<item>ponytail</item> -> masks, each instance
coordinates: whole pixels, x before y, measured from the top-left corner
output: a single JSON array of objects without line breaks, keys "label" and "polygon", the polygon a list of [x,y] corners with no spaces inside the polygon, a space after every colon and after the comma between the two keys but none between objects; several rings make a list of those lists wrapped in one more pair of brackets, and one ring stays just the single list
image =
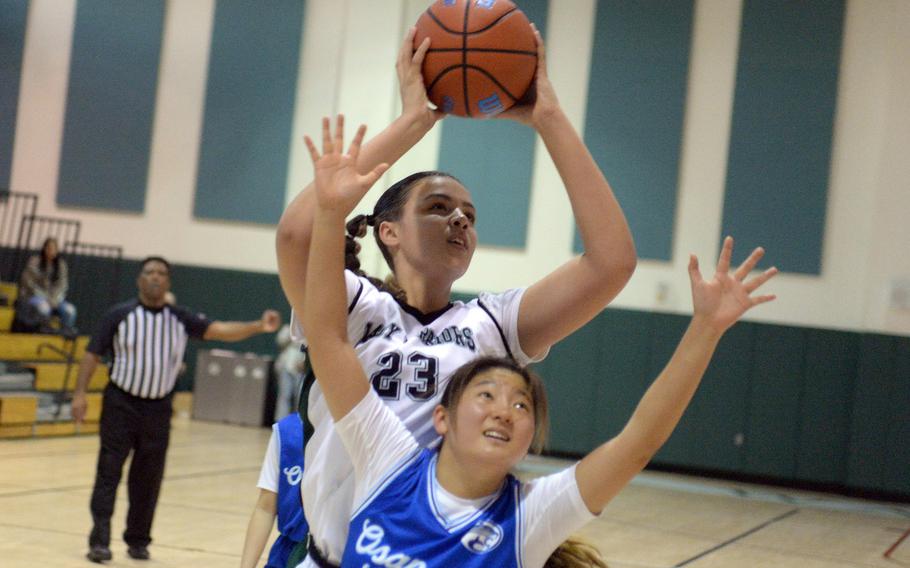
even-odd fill
[{"label": "ponytail", "polygon": [[562,543],[550,556],[545,563],[544,568],[607,568],[607,564],[603,560],[598,550],[591,545],[581,540],[574,538],[569,538]]},{"label": "ponytail", "polygon": [[348,221],[345,226],[346,230],[345,257],[345,268],[361,276],[366,276],[364,272],[362,271],[358,254],[361,249],[360,245],[355,239],[365,237],[367,226],[371,220],[369,216],[360,214]]}]

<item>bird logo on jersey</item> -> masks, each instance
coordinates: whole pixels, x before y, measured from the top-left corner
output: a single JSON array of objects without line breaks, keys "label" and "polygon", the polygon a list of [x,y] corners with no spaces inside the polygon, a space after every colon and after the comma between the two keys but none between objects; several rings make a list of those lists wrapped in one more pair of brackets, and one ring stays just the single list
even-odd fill
[{"label": "bird logo on jersey", "polygon": [[469,551],[476,554],[482,554],[490,551],[494,549],[499,545],[503,538],[503,529],[498,525],[489,521],[482,521],[470,529],[461,540],[462,545]]}]

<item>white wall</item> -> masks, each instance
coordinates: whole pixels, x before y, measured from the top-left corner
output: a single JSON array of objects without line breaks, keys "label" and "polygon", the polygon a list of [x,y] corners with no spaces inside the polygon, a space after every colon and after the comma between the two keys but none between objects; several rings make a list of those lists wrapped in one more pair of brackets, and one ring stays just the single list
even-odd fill
[{"label": "white wall", "polygon": [[844,190],[867,196],[873,204],[868,217],[871,228],[863,250],[868,259],[865,265],[857,265],[856,269],[866,274],[865,286],[858,295],[865,300],[864,328],[904,334],[910,333],[910,190],[910,162],[907,151],[910,146],[910,53],[910,2],[897,0],[886,4],[868,17],[870,24],[865,33],[870,42],[875,41],[879,66],[885,68],[878,73],[878,90],[868,93],[870,98],[856,114],[860,121],[866,112],[872,116],[878,106],[883,106],[881,128],[869,141],[875,151],[868,157],[872,164],[869,177]]},{"label": "white wall", "polygon": [[[905,153],[910,144],[910,65],[910,3],[905,0],[848,0],[837,109],[822,276],[780,275],[770,287],[780,299],[756,312],[753,319],[789,324],[910,334],[910,309],[892,306],[895,282],[910,287],[910,224],[904,219],[910,208],[910,165]],[[11,183],[14,190],[40,193],[42,214],[74,216],[83,220],[84,241],[122,244],[130,258],[159,252],[181,263],[269,272],[275,271],[272,226],[194,220],[192,208],[214,0],[173,0],[167,3],[145,213],[136,216],[54,206],[75,0],[31,0]],[[614,306],[674,312],[688,311],[687,254],[694,251],[706,266],[717,253],[742,4],[740,0],[697,0],[680,175],[680,191],[672,262],[642,261],[633,279]],[[343,110],[350,125],[363,121],[374,134],[398,112],[394,57],[406,29],[428,3],[424,0],[308,0],[289,178],[288,201],[309,179],[310,169],[302,141],[303,133],[318,133],[320,116]],[[457,286],[461,291],[494,290],[530,283],[570,257],[573,229],[571,211],[551,162],[540,158],[534,168],[528,246],[524,252],[481,247],[468,274]],[[567,113],[577,127],[583,124],[588,66],[592,37],[595,0],[552,0],[547,39],[550,72]],[[437,128],[391,170],[364,203],[367,208],[386,184],[415,170],[435,167],[439,141]],[[363,265],[376,272],[383,270],[379,254],[368,246]],[[546,156],[542,143],[536,155]]]}]

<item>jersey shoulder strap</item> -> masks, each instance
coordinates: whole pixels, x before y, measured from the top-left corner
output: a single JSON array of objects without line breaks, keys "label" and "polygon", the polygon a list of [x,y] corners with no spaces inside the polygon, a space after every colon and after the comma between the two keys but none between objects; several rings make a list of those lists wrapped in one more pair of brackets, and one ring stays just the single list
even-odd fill
[{"label": "jersey shoulder strap", "polygon": [[515,358],[509,345],[501,324],[494,316],[492,312],[483,302],[479,297],[477,303],[493,322],[499,334],[505,349],[510,359],[515,360]]}]

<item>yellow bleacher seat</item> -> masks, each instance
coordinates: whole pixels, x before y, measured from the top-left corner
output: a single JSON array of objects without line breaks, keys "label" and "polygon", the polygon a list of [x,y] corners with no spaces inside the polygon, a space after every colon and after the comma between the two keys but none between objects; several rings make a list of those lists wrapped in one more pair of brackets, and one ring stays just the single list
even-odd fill
[{"label": "yellow bleacher seat", "polygon": [[18,285],[14,283],[4,282],[0,282],[0,292],[4,296],[6,296],[11,306],[17,298],[18,294]]},{"label": "yellow bleacher seat", "polygon": [[11,307],[4,307],[0,307],[0,332],[9,332],[11,329],[15,314],[15,310]]},{"label": "yellow bleacher seat", "polygon": [[81,424],[76,426],[76,433],[81,434],[98,433],[100,426],[98,422],[84,422]]},{"label": "yellow bleacher seat", "polygon": [[0,425],[25,425],[34,423],[37,415],[38,400],[37,395],[26,393],[2,393],[0,396]]},{"label": "yellow bleacher seat", "polygon": [[[36,391],[62,391],[65,385],[68,391],[74,390],[79,364],[89,340],[88,336],[77,337],[74,355],[75,363],[70,366],[68,381],[64,381],[67,369],[64,356],[52,349],[40,348],[44,342],[68,353],[72,345],[61,336],[38,334],[9,334],[14,317],[13,303],[18,295],[18,285],[0,281],[0,292],[8,299],[10,306],[0,306],[0,360],[33,362],[27,366],[35,370],[35,381],[33,387]],[[61,436],[98,433],[103,395],[99,392],[88,392],[87,397],[88,406],[84,423],[77,425],[72,421],[36,422],[38,411],[38,394],[25,392],[0,393],[0,438],[29,438],[35,436]],[[105,387],[109,380],[107,367],[100,364],[90,379],[89,391],[99,391]]]},{"label": "yellow bleacher seat", "polygon": [[[66,369],[66,363],[35,363],[27,366],[35,370],[34,389],[40,391],[62,391],[66,381],[66,390],[70,391],[74,390],[78,373],[78,363],[70,367],[69,377],[65,377]],[[107,365],[98,365],[89,382],[88,391],[98,391],[103,389],[109,381]]]},{"label": "yellow bleacher seat", "polygon": [[0,426],[0,438],[21,438],[32,437],[33,433],[33,425],[29,424],[30,425],[20,425]]},{"label": "yellow bleacher seat", "polygon": [[[69,348],[68,342],[62,337],[57,335],[0,333],[0,360],[17,361],[65,361],[64,357],[52,349],[41,348],[41,344],[49,344],[61,350],[68,352]],[[83,357],[90,336],[79,336],[76,340],[76,350],[74,355],[77,361]]]},{"label": "yellow bleacher seat", "polygon": [[64,422],[54,422],[36,423],[34,427],[34,436],[49,436],[72,435],[76,433],[76,427],[74,422],[70,421]]},{"label": "yellow bleacher seat", "polygon": [[23,393],[6,393],[0,395],[0,438],[19,438],[37,436],[61,436],[66,435],[94,433],[98,432],[102,403],[102,393],[87,393],[87,409],[84,423],[78,426],[72,420],[40,422],[36,422],[38,403],[38,398],[35,394]]}]

